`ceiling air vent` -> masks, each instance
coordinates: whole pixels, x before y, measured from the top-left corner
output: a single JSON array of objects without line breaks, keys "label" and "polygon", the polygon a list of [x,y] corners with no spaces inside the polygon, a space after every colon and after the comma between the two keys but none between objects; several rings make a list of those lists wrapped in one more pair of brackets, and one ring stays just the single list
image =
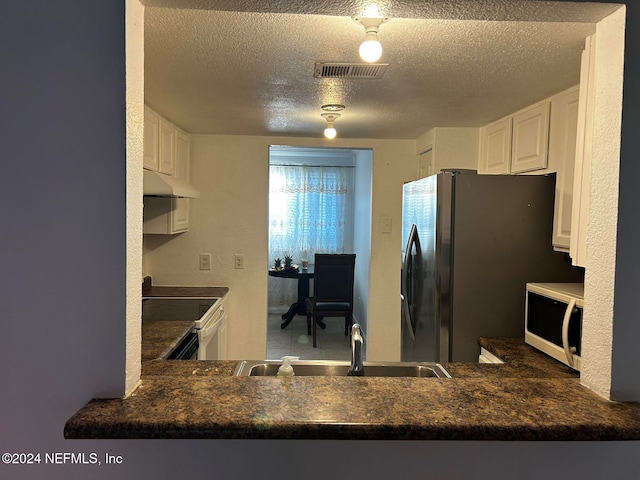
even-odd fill
[{"label": "ceiling air vent", "polygon": [[357,78],[378,79],[382,77],[389,64],[373,64],[351,63],[328,63],[316,62],[314,69],[314,77],[323,78]]}]

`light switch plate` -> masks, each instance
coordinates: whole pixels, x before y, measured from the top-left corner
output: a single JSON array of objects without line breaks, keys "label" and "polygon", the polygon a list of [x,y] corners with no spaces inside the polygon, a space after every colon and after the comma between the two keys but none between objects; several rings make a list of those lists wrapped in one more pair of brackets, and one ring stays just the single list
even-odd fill
[{"label": "light switch plate", "polygon": [[236,269],[243,269],[244,267],[244,256],[240,254],[236,254],[234,257],[234,265]]}]

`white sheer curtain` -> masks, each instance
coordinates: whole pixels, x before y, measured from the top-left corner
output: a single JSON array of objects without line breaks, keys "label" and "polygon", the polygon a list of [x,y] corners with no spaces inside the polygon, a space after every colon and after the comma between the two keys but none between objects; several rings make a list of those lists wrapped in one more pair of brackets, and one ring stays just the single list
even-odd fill
[{"label": "white sheer curtain", "polygon": [[[284,165],[270,165],[269,192],[269,258],[271,267],[276,258],[284,259],[285,255],[291,255],[294,263],[299,265],[304,257],[312,264],[314,253],[347,253],[345,249],[351,249],[351,241],[346,233],[349,229],[345,222],[352,221],[353,201],[353,168],[336,166]],[[289,305],[295,301],[297,296],[297,284],[294,280],[269,277],[269,309],[274,310]]]}]

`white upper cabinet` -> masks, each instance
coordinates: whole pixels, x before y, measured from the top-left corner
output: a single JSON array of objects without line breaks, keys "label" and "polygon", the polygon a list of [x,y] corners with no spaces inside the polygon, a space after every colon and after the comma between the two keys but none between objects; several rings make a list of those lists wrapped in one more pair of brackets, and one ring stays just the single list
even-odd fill
[{"label": "white upper cabinet", "polygon": [[557,171],[556,188],[556,195],[554,207],[553,246],[555,250],[569,252],[570,245],[573,202],[574,171],[575,167],[579,100],[579,90],[577,86],[554,97],[552,101],[550,137],[549,142],[549,169]]},{"label": "white upper cabinet", "polygon": [[[144,167],[158,172],[184,180],[189,182],[190,156],[190,136],[160,116],[145,105],[144,154]],[[190,220],[190,202],[189,198],[163,197],[144,197],[144,215],[143,234],[174,234],[188,231]]]},{"label": "white upper cabinet", "polygon": [[176,128],[175,133],[175,177],[189,182],[190,149],[190,136],[181,130]]},{"label": "white upper cabinet", "polygon": [[[189,181],[190,150],[190,138],[188,134],[176,128],[175,165],[176,169],[175,176],[181,180]],[[174,198],[173,202],[172,231],[179,232],[187,231],[189,228],[190,199],[186,198]]]},{"label": "white upper cabinet", "polygon": [[524,172],[547,168],[547,156],[549,128],[550,103],[547,101],[513,115],[513,125],[511,155],[511,174]]},{"label": "white upper cabinet", "polygon": [[492,123],[482,128],[480,134],[480,159],[478,167],[479,173],[484,174],[507,174],[511,173],[511,159],[512,119],[509,117]]},{"label": "white upper cabinet", "polygon": [[480,152],[478,166],[479,174],[515,174],[547,168],[549,130],[550,102],[546,100],[487,125],[480,130]]},{"label": "white upper cabinet", "polygon": [[172,233],[177,233],[189,231],[190,221],[190,217],[189,215],[190,211],[189,204],[190,200],[187,198],[173,198],[172,201],[171,228]]},{"label": "white upper cabinet", "polygon": [[175,175],[175,153],[176,129],[173,125],[164,119],[160,117],[159,138],[159,172],[171,175]]},{"label": "white upper cabinet", "polygon": [[570,252],[573,243],[577,243],[577,238],[574,234],[576,225],[581,222],[573,217],[581,214],[579,206],[582,202],[575,189],[582,191],[583,174],[577,170],[577,162],[581,155],[581,136],[584,136],[585,126],[580,127],[579,112],[582,107],[583,85],[579,85],[566,90],[491,124],[481,128],[479,172],[487,174],[539,174],[556,173],[556,187],[554,207],[553,248],[558,251]]},{"label": "white upper cabinet", "polygon": [[144,114],[143,164],[144,168],[155,171],[159,171],[159,137],[160,119],[159,115],[145,105]]},{"label": "white upper cabinet", "polygon": [[573,196],[570,254],[574,265],[585,267],[587,258],[586,243],[586,231],[590,200],[589,201],[591,178],[591,154],[593,143],[592,136],[595,88],[594,84],[595,68],[595,47],[593,49],[594,35],[586,38],[585,49],[582,54],[580,79],[578,121]]}]

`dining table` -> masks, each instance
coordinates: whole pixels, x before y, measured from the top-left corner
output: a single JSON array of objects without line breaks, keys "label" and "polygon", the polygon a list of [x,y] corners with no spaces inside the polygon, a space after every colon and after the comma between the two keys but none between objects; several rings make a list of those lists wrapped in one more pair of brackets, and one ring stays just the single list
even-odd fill
[{"label": "dining table", "polygon": [[[273,277],[288,279],[297,279],[297,299],[281,317],[283,321],[281,325],[281,329],[286,328],[297,315],[307,315],[305,302],[309,295],[310,290],[309,285],[310,281],[314,276],[314,264],[308,264],[306,268],[297,267],[289,269],[280,269],[270,268],[268,274]],[[326,326],[321,319],[317,319],[317,323],[323,330]]]}]

